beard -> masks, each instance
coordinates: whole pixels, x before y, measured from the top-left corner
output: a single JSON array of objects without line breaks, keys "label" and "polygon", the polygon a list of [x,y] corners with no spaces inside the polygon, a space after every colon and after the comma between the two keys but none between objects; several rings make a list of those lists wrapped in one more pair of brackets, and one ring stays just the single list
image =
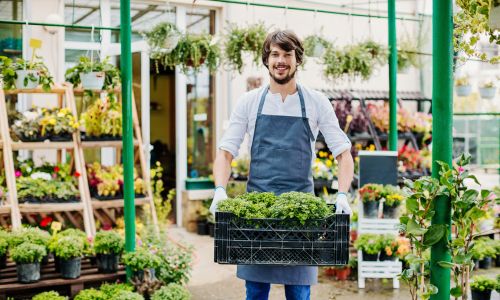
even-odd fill
[{"label": "beard", "polygon": [[291,74],[290,72],[283,78],[277,78],[269,69],[269,74],[271,77],[277,84],[282,85],[286,84],[291,80],[294,78],[296,72],[296,68]]}]

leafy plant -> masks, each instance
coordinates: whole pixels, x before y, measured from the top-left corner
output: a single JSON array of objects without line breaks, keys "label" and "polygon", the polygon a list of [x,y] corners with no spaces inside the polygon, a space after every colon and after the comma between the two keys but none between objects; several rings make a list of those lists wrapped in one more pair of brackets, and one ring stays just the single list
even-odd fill
[{"label": "leafy plant", "polygon": [[59,293],[54,291],[50,291],[46,292],[43,292],[34,296],[32,299],[33,300],[68,300],[68,297],[59,295]]},{"label": "leafy plant", "polygon": [[156,275],[159,280],[166,284],[170,283],[183,284],[187,284],[192,266],[191,267],[192,257],[192,249],[183,246],[179,246],[175,247],[171,246],[163,249],[158,253],[161,262],[156,271]]},{"label": "leafy plant", "polygon": [[390,185],[385,185],[384,188],[384,196],[385,200],[384,205],[388,206],[395,207],[399,206],[404,200],[405,196],[403,192],[399,187]]},{"label": "leafy plant", "polygon": [[84,253],[84,245],[83,241],[79,238],[75,236],[66,236],[58,239],[57,244],[55,248],[55,254],[59,259],[67,260],[82,257]]},{"label": "leafy plant", "polygon": [[94,249],[95,253],[100,254],[116,254],[118,255],[122,253],[124,249],[124,241],[121,235],[115,231],[100,231],[96,233],[94,240]]},{"label": "leafy plant", "polygon": [[243,67],[243,63],[242,52],[248,52],[252,55],[254,64],[258,65],[261,58],[262,48],[267,34],[267,30],[263,23],[252,24],[246,28],[241,28],[232,22],[228,24],[225,46],[225,56],[228,66],[233,70],[238,71],[241,75]]},{"label": "leafy plant", "polygon": [[161,22],[154,26],[150,31],[143,34],[150,48],[150,58],[156,60],[161,59],[173,49],[169,48],[177,46],[175,42],[180,38],[180,33],[175,24],[168,22]]},{"label": "leafy plant", "polygon": [[376,201],[379,201],[382,196],[383,190],[383,185],[377,184],[365,184],[365,185],[361,187],[358,191],[360,195],[362,202],[364,203]]},{"label": "leafy plant", "polygon": [[311,57],[315,56],[316,52],[315,48],[319,45],[326,51],[328,49],[333,47],[332,43],[320,35],[310,35],[303,39],[304,53],[305,55]]},{"label": "leafy plant", "polygon": [[40,245],[28,242],[25,242],[21,244],[10,248],[9,254],[12,260],[18,264],[22,264],[39,263],[47,253],[45,247]]},{"label": "leafy plant", "polygon": [[108,56],[101,61],[92,61],[89,57],[85,56],[80,56],[78,64],[73,67],[66,70],[65,77],[66,81],[71,82],[74,86],[78,86],[81,82],[80,73],[100,72],[104,72],[105,79],[104,81],[103,90],[111,90],[121,83],[120,70],[109,62]]},{"label": "leafy plant", "polygon": [[155,164],[155,167],[151,168],[150,173],[151,186],[153,194],[153,199],[158,220],[161,222],[167,222],[170,213],[172,208],[172,202],[175,198],[176,190],[174,189],[169,190],[165,200],[162,194],[164,190],[163,175],[163,168],[158,160]]},{"label": "leafy plant", "polygon": [[469,80],[470,79],[466,76],[462,77],[459,77],[455,79],[455,86],[468,86],[470,85]]},{"label": "leafy plant", "polygon": [[[485,237],[474,240],[472,245],[470,247],[470,254],[472,254],[472,258],[475,260],[482,260],[489,257],[496,257],[497,253],[495,247],[494,242],[495,241],[488,237]],[[472,268],[473,262],[468,266]]]},{"label": "leafy plant", "polygon": [[58,200],[71,200],[80,194],[74,184],[75,183],[48,179],[51,177],[46,176],[47,173],[35,173],[30,177],[21,177],[16,180],[17,193],[21,203],[30,199],[35,199],[42,202]]},{"label": "leafy plant", "polygon": [[398,48],[397,59],[398,71],[403,71],[411,66],[416,68],[420,67],[419,58],[419,49],[413,40],[407,37],[404,37],[398,41]]},{"label": "leafy plant", "polygon": [[33,74],[29,74],[24,80],[23,85],[24,87],[28,86],[28,81],[35,82],[41,85],[44,91],[49,91],[53,82],[53,77],[49,73],[48,69],[45,65],[41,59],[41,57],[37,56],[31,61],[27,61],[21,58],[17,58],[13,63],[11,59],[0,55],[0,73],[3,77],[3,85],[4,89],[8,90],[22,87],[15,87],[15,82],[18,76],[16,71],[27,70],[31,70],[36,71],[38,78]]},{"label": "leafy plant", "polygon": [[119,292],[115,294],[110,298],[108,299],[113,300],[144,300],[144,297],[141,295],[137,293],[130,291],[119,291]]},{"label": "leafy plant", "polygon": [[494,280],[496,279],[492,279],[484,276],[474,276],[470,285],[471,290],[476,291],[482,292],[485,291],[498,290],[499,288],[499,283]]},{"label": "leafy plant", "polygon": [[47,246],[50,239],[50,234],[46,231],[40,229],[36,227],[26,227],[12,231],[8,238],[9,248],[13,248],[24,243],[29,243],[39,245],[45,248]]},{"label": "leafy plant", "polygon": [[376,234],[360,234],[354,243],[354,247],[358,250],[360,250],[367,254],[374,255],[374,254],[378,254],[383,248],[383,242],[382,237]]},{"label": "leafy plant", "polygon": [[84,127],[84,131],[87,136],[100,137],[104,136],[119,137],[122,135],[122,104],[113,96],[109,96],[105,101],[100,98],[96,99],[93,103],[80,117],[80,121]]},{"label": "leafy plant", "polygon": [[87,237],[86,233],[79,229],[69,228],[64,230],[53,235],[52,236],[48,245],[48,247],[49,251],[56,254],[56,248],[57,248],[59,244],[59,240],[62,238],[69,237],[74,238],[80,240],[83,245],[83,250],[84,254],[88,254],[92,252],[92,247],[88,238]]},{"label": "leafy plant", "polygon": [[0,257],[2,257],[6,255],[8,248],[8,242],[6,238],[1,236],[0,237]]},{"label": "leafy plant", "polygon": [[[98,162],[93,162],[95,163],[87,165],[87,169],[89,185],[92,193],[101,196],[116,196],[123,195],[123,184],[124,180],[123,175],[123,165],[103,166]],[[136,168],[134,168],[134,189],[137,194],[146,194],[146,186],[144,180],[138,176],[138,172]]]},{"label": "leafy plant", "polygon": [[105,299],[109,299],[115,295],[122,292],[123,291],[133,291],[133,286],[129,284],[123,283],[105,283],[100,286],[100,291],[104,294],[105,298]]},{"label": "leafy plant", "polygon": [[125,265],[129,267],[134,271],[142,271],[146,269],[155,269],[160,266],[161,262],[160,258],[156,254],[154,250],[144,247],[139,247],[133,252],[128,252],[123,255],[122,260]]},{"label": "leafy plant", "polygon": [[154,293],[151,299],[154,300],[188,300],[191,298],[189,292],[186,288],[181,285],[175,283],[171,283],[165,286],[164,286],[158,290]]},{"label": "leafy plant", "polygon": [[75,296],[74,300],[105,300],[107,299],[102,291],[97,290],[93,288],[89,288],[91,289],[85,289],[81,291]]},{"label": "leafy plant", "polygon": [[325,218],[333,214],[332,210],[328,206],[324,200],[309,193],[291,192],[287,193],[284,193],[277,197],[276,201],[269,209],[271,218],[288,219],[297,221],[303,225],[309,220],[320,219]]}]

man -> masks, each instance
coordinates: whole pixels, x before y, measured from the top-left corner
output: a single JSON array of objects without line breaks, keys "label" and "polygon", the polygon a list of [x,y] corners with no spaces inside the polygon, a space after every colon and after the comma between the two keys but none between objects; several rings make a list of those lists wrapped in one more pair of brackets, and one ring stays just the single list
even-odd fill
[{"label": "man", "polygon": [[[239,99],[236,107],[231,116],[229,125],[220,144],[214,163],[213,171],[216,187],[213,201],[210,210],[214,213],[219,202],[227,198],[225,190],[231,171],[231,161],[237,155],[245,134],[249,134],[251,142],[250,147],[251,160],[247,191],[272,192],[278,195],[285,192],[295,191],[313,193],[311,165],[315,157],[315,138],[320,130],[329,148],[338,162],[339,191],[336,201],[336,213],[351,213],[346,194],[351,183],[353,175],[353,160],[350,153],[351,143],[340,127],[332,106],[327,97],[320,93],[296,83],[295,75],[298,66],[302,63],[304,50],[301,42],[292,31],[275,31],[267,36],[262,51],[262,61],[269,71],[270,85],[247,92]],[[246,300],[267,300],[271,284],[285,284],[286,299],[306,300],[310,298],[310,285],[317,283],[317,267],[305,266],[278,266],[238,265],[237,276],[246,281]]]}]

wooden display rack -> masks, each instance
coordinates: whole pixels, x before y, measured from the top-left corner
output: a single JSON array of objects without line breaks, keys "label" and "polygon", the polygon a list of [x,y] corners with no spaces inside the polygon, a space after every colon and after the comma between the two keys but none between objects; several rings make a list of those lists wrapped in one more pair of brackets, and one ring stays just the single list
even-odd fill
[{"label": "wooden display rack", "polygon": [[[10,204],[4,194],[0,198],[0,227],[9,227],[11,217],[10,216],[11,213],[10,208]],[[1,134],[1,129],[0,131],[0,177],[5,174],[5,169],[3,161],[3,142]],[[0,189],[6,187],[4,186],[0,186]],[[4,193],[7,191],[4,188]]]},{"label": "wooden display rack", "polygon": [[82,161],[78,154],[79,144],[79,131],[74,132],[72,136],[72,141],[66,142],[52,142],[48,141],[40,142],[13,142],[10,136],[7,111],[6,107],[5,94],[17,95],[22,94],[55,94],[58,98],[58,106],[63,108],[63,103],[76,116],[76,108],[71,100],[70,90],[65,87],[59,87],[55,86],[49,91],[44,91],[40,88],[19,90],[5,91],[0,88],[0,129],[2,141],[6,179],[8,191],[8,200],[10,207],[11,219],[13,228],[17,228],[21,227],[23,217],[31,223],[36,223],[31,214],[38,214],[43,217],[52,214],[57,221],[64,222],[67,220],[72,223],[75,227],[80,227],[83,219],[83,227],[88,236],[93,234],[93,220],[90,216],[88,199],[85,195],[85,189],[87,184],[82,176],[78,177],[78,189],[80,193],[80,202],[72,203],[52,203],[40,204],[18,203],[14,165],[14,158],[13,151],[24,150],[35,150],[54,149],[61,150],[66,149],[73,154],[71,163],[76,171],[82,174],[84,170]]}]

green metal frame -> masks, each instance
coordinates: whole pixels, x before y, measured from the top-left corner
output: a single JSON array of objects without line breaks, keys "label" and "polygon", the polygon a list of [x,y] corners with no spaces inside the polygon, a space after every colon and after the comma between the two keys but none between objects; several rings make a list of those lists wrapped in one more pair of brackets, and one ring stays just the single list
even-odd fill
[{"label": "green metal frame", "polygon": [[36,22],[28,21],[8,20],[0,20],[0,24],[29,25],[43,26],[58,27],[70,28],[77,29],[84,29],[93,30],[91,29],[99,30],[103,30],[120,31],[120,27],[114,27],[92,26],[79,25],[69,24],[62,24],[54,23]]},{"label": "green metal frame", "polygon": [[390,54],[389,61],[389,134],[388,138],[389,148],[392,151],[398,151],[398,143],[397,120],[397,51],[396,24],[396,0],[388,0],[388,37]]}]

